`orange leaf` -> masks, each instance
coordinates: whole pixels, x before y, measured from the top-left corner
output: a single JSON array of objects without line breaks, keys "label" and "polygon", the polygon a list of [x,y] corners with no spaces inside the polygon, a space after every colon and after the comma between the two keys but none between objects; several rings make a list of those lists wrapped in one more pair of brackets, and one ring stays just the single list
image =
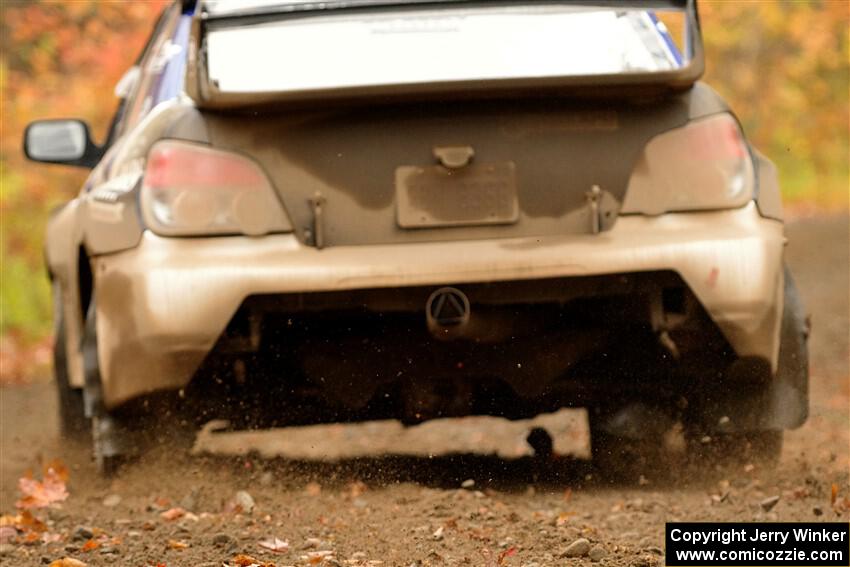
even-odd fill
[{"label": "orange leaf", "polygon": [[31,508],[41,508],[49,506],[54,503],[64,501],[68,496],[64,478],[67,478],[67,471],[57,470],[49,467],[44,475],[43,481],[38,481],[29,476],[21,477],[18,482],[19,490],[22,494],[22,498],[16,503],[16,507],[24,509]]},{"label": "orange leaf", "polygon": [[185,542],[171,539],[172,540],[168,540],[168,547],[172,549],[178,550],[182,550],[188,548],[189,544]]},{"label": "orange leaf", "polygon": [[61,460],[57,458],[46,464],[43,469],[43,473],[45,477],[52,476],[64,483],[68,481],[69,475],[68,469]]},{"label": "orange leaf", "polygon": [[82,551],[87,552],[92,551],[100,547],[100,543],[93,539],[89,539],[89,540],[85,542],[81,548]]},{"label": "orange leaf", "polygon": [[182,517],[187,513],[184,509],[179,507],[175,507],[161,513],[160,517],[168,521],[172,521]]},{"label": "orange leaf", "polygon": [[275,567],[274,563],[260,561],[250,556],[242,554],[239,554],[234,557],[233,561],[237,566],[242,567],[250,567],[254,566],[261,567]]},{"label": "orange leaf", "polygon": [[505,559],[514,555],[517,551],[517,547],[511,547],[499,553],[498,560],[498,565],[503,565]]},{"label": "orange leaf", "polygon": [[65,557],[66,558],[56,560],[50,563],[48,567],[86,567],[86,564],[83,562],[73,558]]}]

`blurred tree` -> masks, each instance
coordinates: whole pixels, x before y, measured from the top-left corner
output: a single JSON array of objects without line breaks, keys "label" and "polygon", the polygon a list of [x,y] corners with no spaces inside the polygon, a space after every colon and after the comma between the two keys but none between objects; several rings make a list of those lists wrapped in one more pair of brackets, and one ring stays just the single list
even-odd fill
[{"label": "blurred tree", "polygon": [[848,123],[848,90],[850,86],[850,55],[848,51],[848,31],[850,27],[850,3],[845,0],[796,0],[774,1],[730,0],[700,0],[699,5],[706,48],[707,71],[705,79],[725,97],[741,120],[748,135],[758,148],[776,162],[787,202],[807,201],[823,206],[848,208]]},{"label": "blurred tree", "polygon": [[44,336],[51,329],[48,285],[42,263],[43,232],[49,211],[56,205],[73,197],[79,189],[87,174],[83,170],[53,166],[40,166],[26,162],[20,149],[22,132],[28,122],[34,118],[79,117],[90,123],[96,136],[104,136],[117,102],[110,94],[116,82],[137,56],[166,0],[115,2],[80,0],[61,2],[20,2],[5,0],[0,6],[0,181],[0,262],[2,269],[0,280],[0,334],[17,333],[21,339],[29,340]]}]

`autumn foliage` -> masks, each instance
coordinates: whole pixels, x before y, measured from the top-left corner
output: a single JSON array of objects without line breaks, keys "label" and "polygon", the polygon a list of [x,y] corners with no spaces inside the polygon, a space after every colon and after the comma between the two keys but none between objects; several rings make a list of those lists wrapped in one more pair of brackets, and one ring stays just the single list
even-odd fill
[{"label": "autumn foliage", "polygon": [[[0,146],[0,259],[3,268],[0,283],[0,332],[6,368],[0,374],[8,374],[12,363],[8,354],[23,344],[31,344],[48,336],[51,331],[49,289],[42,264],[43,232],[50,209],[74,196],[86,175],[82,170],[26,163],[21,151],[21,135],[27,123],[34,118],[79,117],[90,123],[96,137],[102,138],[117,102],[112,93],[114,85],[139,53],[165,0],[30,2],[5,0],[1,5],[0,76],[2,99]],[[796,1],[703,0],[699,2],[706,48],[707,81],[725,97],[738,114],[750,138],[778,164],[787,202],[846,209],[848,202],[848,71],[848,35],[850,3],[844,0]]]},{"label": "autumn foliage", "polygon": [[62,2],[3,1],[0,5],[0,122],[0,261],[3,267],[0,282],[0,324],[2,375],[17,374],[23,371],[15,354],[23,346],[48,336],[52,328],[49,287],[42,262],[44,228],[50,210],[77,194],[86,174],[85,170],[58,166],[43,166],[27,162],[22,153],[22,133],[28,122],[37,118],[80,117],[90,124],[95,137],[102,139],[117,105],[113,92],[114,85],[139,54],[166,0],[112,2],[77,0]]}]

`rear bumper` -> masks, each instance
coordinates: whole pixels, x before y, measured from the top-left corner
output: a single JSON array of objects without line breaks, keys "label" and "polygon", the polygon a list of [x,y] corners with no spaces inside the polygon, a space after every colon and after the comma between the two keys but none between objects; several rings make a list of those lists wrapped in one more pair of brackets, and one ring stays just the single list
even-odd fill
[{"label": "rear bumper", "polygon": [[782,223],[762,218],[752,203],[732,211],[620,217],[613,230],[597,235],[326,248],[321,250],[301,245],[293,235],[183,239],[159,237],[147,231],[136,249],[97,258],[95,273],[97,294],[99,350],[106,405],[110,408],[139,395],[157,390],[184,388],[246,296],[258,295],[519,280],[666,270],[678,272],[740,356],[760,356],[776,367],[782,306],[784,233]]}]

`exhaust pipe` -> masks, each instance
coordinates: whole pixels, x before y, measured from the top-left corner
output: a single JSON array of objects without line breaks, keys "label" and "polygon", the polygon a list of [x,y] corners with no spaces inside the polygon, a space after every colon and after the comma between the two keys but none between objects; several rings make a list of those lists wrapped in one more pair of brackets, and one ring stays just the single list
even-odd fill
[{"label": "exhaust pipe", "polygon": [[428,329],[435,337],[443,339],[452,339],[462,334],[464,329],[469,323],[471,311],[468,297],[461,291],[453,287],[443,287],[433,292],[428,299],[426,305],[426,318]]}]

